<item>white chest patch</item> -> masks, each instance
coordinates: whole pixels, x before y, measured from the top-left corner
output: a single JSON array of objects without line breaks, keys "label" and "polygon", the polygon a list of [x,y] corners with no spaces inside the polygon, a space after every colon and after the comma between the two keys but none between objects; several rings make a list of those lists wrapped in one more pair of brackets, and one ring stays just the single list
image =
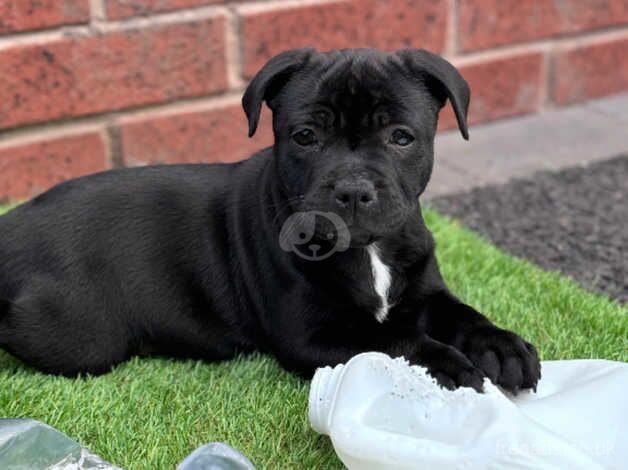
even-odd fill
[{"label": "white chest patch", "polygon": [[392,279],[390,268],[382,261],[379,247],[375,244],[372,244],[367,247],[367,251],[370,261],[374,288],[376,293],[379,297],[381,302],[380,307],[376,310],[375,315],[376,320],[381,323],[386,320],[390,307],[388,299],[389,290],[391,285]]}]

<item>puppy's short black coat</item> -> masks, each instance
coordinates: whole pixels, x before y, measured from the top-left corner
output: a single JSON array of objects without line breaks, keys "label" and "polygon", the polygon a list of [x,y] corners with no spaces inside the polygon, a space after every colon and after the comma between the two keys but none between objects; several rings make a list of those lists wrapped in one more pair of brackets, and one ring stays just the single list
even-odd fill
[{"label": "puppy's short black coat", "polygon": [[[448,291],[438,270],[432,236],[423,223],[419,201],[431,174],[438,113],[449,98],[465,139],[469,88],[456,69],[443,59],[424,50],[402,50],[392,54],[359,48],[321,54],[309,49],[297,49],[276,56],[254,77],[242,100],[253,135],[264,100],[272,110],[275,144],[243,162],[232,164],[156,166],[104,172],[63,183],[0,218],[0,346],[35,367],[54,374],[103,373],[131,356],[154,354],[215,360],[229,359],[239,352],[259,350],[274,354],[285,368],[309,377],[317,366],[340,364],[361,351],[378,350],[426,366],[443,385],[481,387],[484,375],[511,391],[535,386],[541,373],[536,349],[513,333],[500,329]],[[297,233],[308,213],[338,215],[344,223],[345,247],[329,256],[310,259],[280,245],[281,228]],[[322,217],[311,226],[312,250],[331,251],[340,233]]]}]

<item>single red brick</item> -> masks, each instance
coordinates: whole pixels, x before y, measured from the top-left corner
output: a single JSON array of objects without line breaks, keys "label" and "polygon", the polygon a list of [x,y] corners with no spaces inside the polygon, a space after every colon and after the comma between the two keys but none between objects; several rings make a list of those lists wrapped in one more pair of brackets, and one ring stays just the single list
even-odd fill
[{"label": "single red brick", "polygon": [[553,62],[552,73],[551,96],[553,101],[561,106],[611,94],[628,91],[628,37],[623,38],[580,47],[558,53]]},{"label": "single red brick", "polygon": [[116,32],[103,35],[70,37],[34,45],[18,46],[0,51],[0,129],[23,124],[118,109],[150,103],[171,101],[178,98],[203,95],[227,89],[224,37],[224,17],[195,22]]},{"label": "single red brick", "polygon": [[85,23],[89,20],[89,5],[88,0],[1,0],[0,5],[0,34],[41,29],[54,26],[63,25]]},{"label": "single red brick", "polygon": [[322,51],[338,48],[359,47],[376,47],[387,51],[405,47],[421,47],[440,53],[444,48],[447,24],[447,0],[422,1],[410,0],[350,0],[293,8],[264,11],[253,10],[248,12],[244,10],[242,22],[244,73],[250,77],[272,56],[286,49],[307,46],[313,46]]},{"label": "single red brick", "polygon": [[529,1],[515,0],[460,0],[458,11],[458,29],[459,47],[464,51],[474,50],[575,32],[622,24],[628,22],[628,2],[624,0],[533,0]]},{"label": "single red brick", "polygon": [[105,7],[107,18],[112,19],[117,19],[134,16],[143,16],[155,13],[164,12],[193,7],[208,5],[216,3],[221,3],[225,0],[105,0]]},{"label": "single red brick", "polygon": [[53,139],[0,148],[0,199],[22,199],[30,197],[62,181],[85,174],[102,171],[108,168],[108,160],[103,139],[99,132],[88,132],[83,134],[59,137]]},{"label": "single red brick", "polygon": [[[471,90],[471,101],[468,118],[470,124],[485,122],[511,116],[534,112],[538,110],[542,85],[541,75],[542,57],[540,53],[531,53],[466,65],[458,68],[468,82]],[[455,128],[457,124],[449,103],[441,113],[439,129],[448,129]]]},{"label": "single red brick", "polygon": [[164,163],[229,162],[246,159],[256,151],[272,144],[272,120],[268,109],[264,112],[256,135],[252,138],[247,138],[248,126],[242,107],[236,104],[208,110],[178,113],[165,116],[153,116],[149,115],[124,119],[119,122],[123,159],[127,165]]}]

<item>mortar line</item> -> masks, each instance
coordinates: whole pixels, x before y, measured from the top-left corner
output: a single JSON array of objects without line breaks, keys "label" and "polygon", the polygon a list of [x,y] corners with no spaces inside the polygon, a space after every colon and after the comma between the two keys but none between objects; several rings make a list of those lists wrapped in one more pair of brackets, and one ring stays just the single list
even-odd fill
[{"label": "mortar line", "polygon": [[[95,20],[88,25],[69,25],[34,31],[25,31],[13,33],[0,37],[0,50],[22,45],[31,45],[72,36],[85,36],[94,32],[103,33],[198,21],[217,17],[232,9],[239,14],[269,12],[318,5],[342,3],[346,0],[275,0],[268,2],[257,2],[237,3],[229,7],[218,5],[204,6],[173,12],[162,13],[147,17],[133,17],[115,21]],[[540,49],[553,47],[557,49],[589,45],[610,40],[628,38],[628,25],[619,24],[595,30],[575,32],[513,44],[497,45],[487,49],[467,52],[459,50],[449,58],[458,63],[467,63],[505,57],[511,54],[523,54],[526,49]]]},{"label": "mortar line", "polygon": [[240,18],[233,6],[227,9],[227,20],[225,23],[225,49],[227,69],[228,80],[230,88],[240,88],[244,86],[243,76],[242,51],[242,42]]},{"label": "mortar line", "polygon": [[551,91],[553,88],[553,69],[554,51],[552,49],[545,51],[545,52],[542,58],[541,67],[541,86],[539,94],[539,99],[538,108],[540,112],[550,110],[554,108],[551,98]]},{"label": "mortar line", "polygon": [[105,130],[104,129],[108,143],[109,157],[109,161],[111,168],[121,168],[125,166],[124,159],[123,147],[120,129],[116,124],[114,120],[111,120],[107,122]]},{"label": "mortar line", "polygon": [[[108,122],[116,122],[125,121],[147,117],[160,117],[172,115],[207,111],[240,104],[243,89],[237,89],[216,95],[189,98],[167,103],[154,103],[130,109],[109,111],[89,115],[22,125],[8,129],[0,130],[0,148],[12,146],[22,143],[27,143],[53,137],[84,132],[102,126],[106,127]],[[32,136],[43,136],[41,139]]]},{"label": "mortar line", "polygon": [[489,48],[473,51],[459,51],[457,55],[450,57],[455,60],[464,63],[475,61],[488,60],[492,58],[525,53],[526,49],[533,49],[554,48],[558,50],[568,49],[596,44],[614,40],[628,38],[628,25],[621,24],[595,30],[583,31],[576,33],[567,33],[557,36],[537,39],[529,41],[511,44],[497,45]]},{"label": "mortar line", "polygon": [[104,4],[104,0],[89,0],[90,14],[90,24],[93,24],[98,21],[102,21],[106,20],[106,9]]},{"label": "mortar line", "polygon": [[447,24],[446,41],[444,55],[447,57],[453,57],[457,54],[458,48],[458,0],[449,0],[447,4],[448,13],[447,14]]}]

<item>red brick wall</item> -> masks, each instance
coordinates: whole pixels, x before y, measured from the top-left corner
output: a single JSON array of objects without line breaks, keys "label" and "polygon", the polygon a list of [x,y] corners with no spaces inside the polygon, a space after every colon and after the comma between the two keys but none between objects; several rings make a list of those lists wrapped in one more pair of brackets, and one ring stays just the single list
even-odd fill
[{"label": "red brick wall", "polygon": [[[628,0],[257,0],[234,2],[227,0],[0,0],[0,199],[27,197],[67,178],[117,166],[164,162],[235,161],[272,142],[268,112],[263,117],[259,134],[247,140],[245,120],[239,102],[245,83],[270,56],[290,47],[312,45],[321,50],[340,47],[376,47],[389,50],[410,46],[423,47],[443,54],[459,66],[473,89],[470,122],[479,123],[582,101],[628,90]],[[444,128],[455,126],[451,111],[445,111],[440,124]]]}]

